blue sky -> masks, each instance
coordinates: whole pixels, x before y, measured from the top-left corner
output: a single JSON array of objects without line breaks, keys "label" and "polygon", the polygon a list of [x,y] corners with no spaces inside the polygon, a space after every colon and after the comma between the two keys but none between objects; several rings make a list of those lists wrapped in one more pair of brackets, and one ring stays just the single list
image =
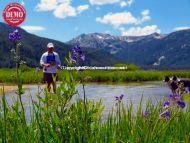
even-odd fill
[{"label": "blue sky", "polygon": [[[50,38],[64,42],[65,42],[83,33],[92,33],[96,32],[107,33],[114,35],[121,36],[134,36],[147,35],[156,32],[163,34],[166,34],[178,30],[190,28],[190,0],[14,0],[0,0],[0,9],[2,13],[6,5],[12,2],[18,2],[24,5],[27,12],[27,16],[25,22],[20,25],[23,28],[29,32],[35,34],[39,36]],[[1,15],[0,21],[4,21]]]}]

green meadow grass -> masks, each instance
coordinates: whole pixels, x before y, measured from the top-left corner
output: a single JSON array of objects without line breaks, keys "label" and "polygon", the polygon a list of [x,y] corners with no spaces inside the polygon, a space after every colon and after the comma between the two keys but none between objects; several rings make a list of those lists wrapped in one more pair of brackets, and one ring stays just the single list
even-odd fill
[{"label": "green meadow grass", "polygon": [[[128,71],[110,70],[85,70],[87,71],[82,71],[81,74],[76,74],[75,71],[70,71],[75,74],[75,77],[75,79],[79,81],[82,77],[83,81],[90,82],[131,82],[135,81],[139,82],[144,81],[154,81],[163,80],[165,75],[170,76],[171,76],[175,75],[181,78],[190,78],[190,71],[186,70],[174,71],[166,71],[146,70]],[[42,71],[38,71],[34,69],[25,69],[23,73],[22,74],[22,82],[26,84],[30,84],[42,82],[42,78],[43,76]],[[0,69],[0,83],[16,83],[16,69]],[[59,80],[62,81],[67,71],[61,69],[58,73]]]}]

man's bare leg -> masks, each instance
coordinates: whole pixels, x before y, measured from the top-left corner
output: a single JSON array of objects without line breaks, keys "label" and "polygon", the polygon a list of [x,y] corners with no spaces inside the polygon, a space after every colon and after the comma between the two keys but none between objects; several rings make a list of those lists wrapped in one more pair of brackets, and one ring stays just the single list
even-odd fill
[{"label": "man's bare leg", "polygon": [[47,86],[48,92],[52,91],[51,90],[51,83],[49,82],[48,81]]}]

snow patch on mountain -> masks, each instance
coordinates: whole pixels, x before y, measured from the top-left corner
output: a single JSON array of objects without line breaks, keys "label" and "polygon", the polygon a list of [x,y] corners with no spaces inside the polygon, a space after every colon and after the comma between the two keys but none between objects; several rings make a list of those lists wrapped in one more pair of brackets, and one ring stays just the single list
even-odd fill
[{"label": "snow patch on mountain", "polygon": [[166,58],[165,56],[164,56],[162,56],[157,59],[159,60],[152,65],[157,66],[158,66],[162,63],[160,62]]}]

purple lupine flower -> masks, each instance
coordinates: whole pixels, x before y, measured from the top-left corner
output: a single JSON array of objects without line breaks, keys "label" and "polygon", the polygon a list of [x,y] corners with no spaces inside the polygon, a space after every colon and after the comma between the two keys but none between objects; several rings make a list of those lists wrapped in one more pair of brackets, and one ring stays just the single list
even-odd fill
[{"label": "purple lupine flower", "polygon": [[21,39],[21,35],[18,30],[19,29],[17,29],[13,30],[10,34],[9,32],[9,40],[13,42],[15,42]]},{"label": "purple lupine flower", "polygon": [[121,93],[120,100],[122,100],[124,96],[123,93],[122,95]]},{"label": "purple lupine flower", "polygon": [[76,63],[77,61],[77,57],[73,56],[72,55],[70,62],[72,63]]},{"label": "purple lupine flower", "polygon": [[115,96],[116,101],[122,102],[120,101],[123,99],[124,95],[122,93],[121,96]]},{"label": "purple lupine flower", "polygon": [[166,97],[173,97],[173,94],[170,94]]},{"label": "purple lupine flower", "polygon": [[168,109],[170,105],[170,102],[168,101],[164,101],[163,106],[166,110],[167,107]]},{"label": "purple lupine flower", "polygon": [[75,63],[78,61],[76,60],[83,61],[85,60],[85,56],[82,51],[79,45],[74,46],[71,50],[71,63]]},{"label": "purple lupine flower", "polygon": [[167,110],[159,114],[160,119],[161,118],[168,119],[170,116],[170,112]]},{"label": "purple lupine flower", "polygon": [[143,115],[145,116],[143,117],[147,117],[151,114],[146,110]]},{"label": "purple lupine flower", "polygon": [[178,94],[177,93],[174,97],[174,101],[175,99],[176,101],[181,100],[181,96]]},{"label": "purple lupine flower", "polygon": [[186,105],[184,101],[180,100],[176,102],[178,103],[177,104],[182,108],[184,108]]}]

